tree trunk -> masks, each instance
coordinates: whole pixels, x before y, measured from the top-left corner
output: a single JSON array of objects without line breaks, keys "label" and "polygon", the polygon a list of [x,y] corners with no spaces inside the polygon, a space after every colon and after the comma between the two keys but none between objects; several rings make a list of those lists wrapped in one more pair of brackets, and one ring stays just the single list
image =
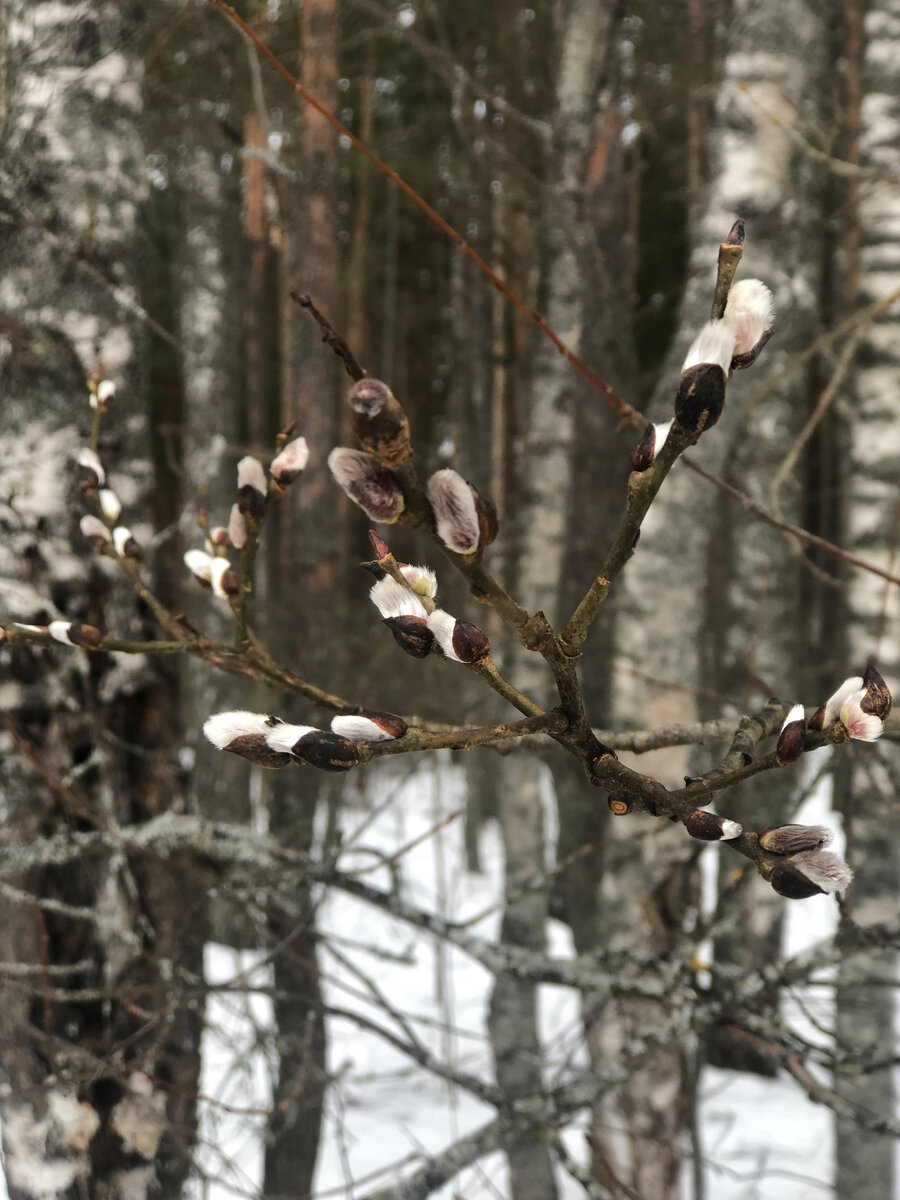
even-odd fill
[{"label": "tree trunk", "polygon": [[[180,735],[178,675],[137,656],[124,672],[110,656],[87,656],[81,649],[20,647],[11,653],[12,686],[3,690],[4,751],[16,751],[4,773],[4,842],[11,848],[47,835],[104,830],[105,839],[72,863],[47,862],[6,878],[0,898],[0,960],[18,964],[25,974],[4,984],[0,1043],[5,1079],[0,1100],[9,1195],[15,1200],[57,1197],[178,1197],[192,1165],[203,1005],[185,1003],[180,985],[201,982],[206,880],[193,862],[127,851],[114,833],[119,823],[139,823],[183,802],[183,781],[173,754]],[[77,522],[87,506],[72,484],[72,461],[91,427],[86,380],[96,370],[116,380],[124,403],[105,421],[99,448],[113,488],[149,476],[151,487],[122,490],[142,542],[178,513],[182,392],[177,337],[172,334],[171,225],[162,188],[154,208],[165,237],[154,280],[139,268],[138,218],[144,169],[141,26],[107,3],[86,14],[39,2],[5,4],[8,37],[4,72],[4,205],[17,234],[4,244],[5,304],[16,307],[0,316],[12,348],[3,363],[4,435],[17,450],[4,454],[3,495],[19,494],[0,554],[0,569],[14,617],[43,625],[53,619],[81,620],[140,639],[154,628],[121,575],[104,570],[87,556]],[[147,582],[177,588],[166,549],[145,564]],[[145,335],[154,340],[156,369],[141,379],[133,348]],[[139,526],[141,506],[152,511],[153,522]]]},{"label": "tree trunk", "polygon": [[[851,400],[847,543],[850,548],[896,574],[900,535],[897,458],[896,398],[900,389],[900,309],[897,301],[863,330]],[[848,858],[857,873],[842,919],[862,925],[898,917],[900,819],[896,810],[900,763],[896,743],[882,742],[873,757],[869,746],[840,748],[835,776],[836,797],[844,812]],[[835,1030],[839,1054],[846,1059],[835,1073],[835,1090],[865,1111],[894,1112],[897,1091],[890,1062],[895,1041],[897,952],[886,950],[850,958],[840,966]],[[851,141],[846,155],[866,168],[899,172],[900,121],[895,103],[900,81],[900,6],[895,2],[871,4],[865,20],[866,41],[862,75],[861,142],[858,155]],[[854,571],[849,586],[848,658],[846,676],[872,662],[894,687],[900,676],[900,606],[897,589],[869,575]],[[896,188],[862,183],[858,190],[860,307],[877,302],[900,288],[900,278],[894,254],[900,222],[900,199]],[[895,1147],[891,1139],[864,1131],[850,1121],[837,1121],[836,1152],[836,1194],[867,1200],[894,1195],[896,1187]],[[847,3],[846,15],[851,31],[860,19],[859,6]],[[848,39],[848,66],[853,68],[852,39]],[[883,1068],[873,1067],[879,1059],[889,1060]]]},{"label": "tree trunk", "polygon": [[[596,91],[612,19],[612,6],[577,0],[569,8],[561,34],[550,170],[554,183],[553,211],[545,214],[545,314],[550,325],[576,353],[581,346],[587,290],[582,270],[590,236],[584,201]],[[518,511],[518,593],[530,610],[542,610],[552,623],[558,621],[574,459],[575,385],[571,369],[543,339],[537,347],[531,402],[521,466],[521,498]],[[505,846],[505,905],[502,940],[534,949],[544,948],[547,890],[536,885],[545,873],[544,805],[550,794],[550,781],[521,755],[502,760],[499,782],[499,818]],[[541,1044],[536,1019],[536,988],[510,976],[500,976],[492,995],[489,1026],[499,1084],[513,1095],[538,1094],[543,1089]],[[517,1200],[548,1200],[557,1193],[547,1145],[531,1137],[514,1144],[508,1152],[512,1195]],[[541,661],[527,661],[517,674],[516,684],[541,703],[546,701],[547,669]]]},{"label": "tree trunk", "polygon": [[[312,461],[322,467],[337,439],[336,368],[311,320],[288,298],[291,289],[309,293],[321,311],[338,324],[337,169],[335,133],[320,115],[307,106],[301,113],[299,159],[290,163],[301,171],[302,187],[279,183],[282,248],[281,311],[281,425],[297,420],[297,431],[309,442]],[[325,1036],[312,901],[306,889],[300,889],[293,923],[277,912],[271,913],[268,934],[271,944],[280,948],[273,965],[278,998],[274,1001],[279,1065],[275,1097],[277,1110],[268,1123],[263,1190],[274,1195],[301,1197],[311,1192],[321,1126],[325,1081]],[[275,650],[280,659],[311,678],[333,681],[340,663],[333,623],[337,590],[333,485],[327,470],[320,469],[293,488],[279,507],[273,527],[278,551],[270,556],[268,611],[275,627]],[[316,0],[301,7],[302,84],[331,111],[338,109],[337,8],[334,0]],[[304,773],[308,794],[297,804],[297,780],[277,774],[271,784],[269,830],[284,845],[308,853],[312,842],[316,799],[327,794],[327,787]],[[296,701],[286,699],[285,717],[316,725],[317,719],[290,713]]]}]

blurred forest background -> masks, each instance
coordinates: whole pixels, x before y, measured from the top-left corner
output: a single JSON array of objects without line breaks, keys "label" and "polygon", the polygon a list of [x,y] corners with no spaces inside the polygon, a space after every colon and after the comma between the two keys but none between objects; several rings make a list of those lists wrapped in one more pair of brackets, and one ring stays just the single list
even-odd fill
[{"label": "blurred forest background", "polygon": [[[289,290],[309,292],[372,374],[388,381],[410,415],[420,472],[451,465],[496,499],[502,521],[491,568],[528,609],[567,614],[597,570],[621,515],[631,446],[639,436],[381,172],[299,99],[214,5],[203,0],[0,0],[0,621],[82,620],[136,639],[159,636],[151,613],[84,545],[72,461],[91,429],[86,379],[97,370],[119,385],[100,448],[134,534],[148,549],[144,577],[168,607],[228,640],[229,623],[182,568],[201,507],[224,522],[240,456],[271,453],[276,432],[292,420],[311,445],[311,465],[268,522],[255,608],[259,630],[278,660],[359,704],[446,722],[505,720],[509,711],[467,674],[403,657],[366,610],[367,521],[339,495],[323,464],[334,444],[353,444],[340,367]],[[900,1],[879,0],[558,0],[528,8],[512,0],[241,0],[235,8],[310,92],[426,199],[609,387],[654,419],[667,420],[685,348],[709,313],[717,246],[738,216],[747,226],[742,277],[760,276],[776,295],[777,335],[753,370],[734,379],[724,417],[694,456],[757,509],[679,464],[654,507],[639,548],[589,641],[581,674],[593,724],[618,731],[742,716],[774,697],[815,706],[870,659],[892,685],[900,679],[898,587],[760,518],[758,509],[900,574]],[[14,1199],[201,1195],[432,1195],[454,1172],[394,1193],[392,1181],[317,1192],[315,1160],[335,1073],[315,918],[322,896],[298,870],[271,891],[250,864],[240,879],[172,835],[164,851],[108,848],[98,833],[188,814],[266,834],[292,854],[337,854],[343,811],[373,804],[365,785],[288,771],[265,778],[199,744],[206,715],[233,706],[316,724],[327,716],[295,697],[176,658],[95,654],[20,645],[1,650],[0,1108],[9,1192]],[[550,919],[567,927],[574,955],[622,955],[634,977],[660,980],[659,964],[691,962],[700,884],[697,851],[681,830],[639,816],[613,821],[571,761],[487,752],[465,758],[465,869],[478,879],[486,837],[501,838],[502,945],[544,953]],[[695,1101],[702,1068],[777,1074],[778,988],[772,983],[753,1022],[698,1021],[690,1037],[661,1036],[598,1098],[573,1162],[552,1138],[494,1134],[508,1171],[492,1193],[525,1200],[581,1194],[663,1200],[707,1195]],[[894,1196],[896,932],[879,951],[836,962],[821,1068],[835,1089],[834,1195],[873,1200]],[[260,1178],[233,1191],[205,1192],[226,1168],[196,1165],[207,945],[264,953],[271,1008]],[[896,725],[877,747],[856,747],[742,785],[722,811],[756,829],[789,820],[809,791],[832,784],[857,881],[841,909],[841,930],[898,920],[900,824]],[[779,960],[785,901],[725,858],[717,887],[730,906],[709,937],[721,984]],[[484,1032],[497,1085],[511,1096],[540,1092],[543,1067],[537,984],[499,971]],[[583,996],[585,1051],[597,1072],[669,1017],[665,986],[638,1000]],[[713,761],[708,744],[639,760],[669,785]],[[539,695],[550,683],[485,624],[516,682]],[[487,622],[446,570],[447,608]],[[399,527],[390,548],[415,563],[427,549]],[[397,759],[365,769],[396,781],[422,765]],[[546,874],[548,838],[562,867]]]}]

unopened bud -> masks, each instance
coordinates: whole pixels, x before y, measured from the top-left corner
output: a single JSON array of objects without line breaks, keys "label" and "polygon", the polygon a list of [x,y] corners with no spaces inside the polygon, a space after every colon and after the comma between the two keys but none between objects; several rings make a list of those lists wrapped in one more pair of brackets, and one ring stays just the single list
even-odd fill
[{"label": "unopened bud", "polygon": [[499,531],[499,518],[496,505],[491,497],[480,492],[471,482],[469,486],[474,499],[479,528],[479,548],[483,549],[495,540]]},{"label": "unopened bud", "polygon": [[376,742],[401,738],[407,731],[407,723],[396,715],[382,712],[368,711],[355,715],[338,715],[331,720],[331,731],[355,742]]},{"label": "unopened bud", "polygon": [[123,526],[117,526],[113,531],[112,538],[115,551],[120,558],[128,558],[139,560],[143,557],[143,551],[128,528]]},{"label": "unopened bud", "polygon": [[215,548],[221,548],[228,549],[233,545],[228,531],[226,527],[217,526],[210,530],[209,537],[210,544]]},{"label": "unopened bud", "polygon": [[723,840],[731,840],[740,836],[743,832],[743,828],[739,823],[722,817],[706,810],[695,810],[683,818],[683,824],[691,836],[700,840],[714,841]]},{"label": "unopened bud", "polygon": [[53,638],[62,643],[87,648],[96,649],[102,643],[103,637],[102,633],[94,626],[79,622],[53,621],[48,627],[48,631]]},{"label": "unopened bud", "polygon": [[369,529],[368,536],[379,561],[392,557],[390,549],[387,543],[378,535],[376,531]]},{"label": "unopened bud", "polygon": [[95,452],[88,448],[83,448],[79,452],[76,460],[79,468],[79,485],[84,491],[103,487],[105,480],[105,473],[99,458]]},{"label": "unopened bud", "polygon": [[642,438],[631,450],[630,461],[633,470],[637,472],[646,471],[652,465],[667,439],[672,424],[671,420],[658,425],[652,423],[648,425]]},{"label": "unopened bud", "polygon": [[347,738],[331,732],[314,729],[294,743],[291,752],[293,758],[322,770],[333,771],[346,771],[359,764],[359,751],[355,744]]},{"label": "unopened bud", "polygon": [[759,844],[767,851],[780,855],[792,855],[803,851],[823,849],[832,840],[832,831],[824,826],[807,826],[800,823],[768,828],[759,836]]},{"label": "unopened bud", "polygon": [[358,381],[351,390],[348,398],[352,413],[351,424],[363,448],[376,457],[383,466],[391,468],[403,462],[410,452],[409,440],[410,428],[405,412],[386,384],[376,379],[365,378]]},{"label": "unopened bud", "polygon": [[692,434],[697,435],[714,426],[721,415],[724,405],[726,381],[726,372],[718,363],[702,363],[691,367],[683,372],[675,402],[675,411],[681,425]]},{"label": "unopened bud", "polygon": [[82,534],[89,543],[92,550],[96,553],[100,552],[110,542],[110,534],[106,525],[93,515],[84,515],[80,521],[80,529]]},{"label": "unopened bud", "polygon": [[362,509],[371,520],[382,523],[394,523],[404,510],[405,503],[401,489],[392,475],[371,454],[338,446],[329,455],[328,464],[333,476],[350,499]]},{"label": "unopened bud", "polygon": [[490,654],[490,645],[487,636],[476,626],[470,623],[458,620],[442,609],[437,609],[427,617],[427,623],[445,656],[455,661],[470,664],[480,661]]},{"label": "unopened bud", "polygon": [[446,468],[433,474],[428,481],[426,490],[434,512],[438,537],[450,549],[459,554],[473,554],[478,548],[481,534],[480,523],[473,492],[466,480],[454,470]]},{"label": "unopened bud", "polygon": [[406,654],[420,659],[428,656],[434,645],[434,636],[423,616],[403,615],[386,618],[384,622],[391,632],[397,644]]},{"label": "unopened bud", "polygon": [[792,707],[782,726],[776,746],[776,759],[779,765],[786,765],[797,760],[802,755],[805,745],[805,730],[804,707],[798,703]]}]

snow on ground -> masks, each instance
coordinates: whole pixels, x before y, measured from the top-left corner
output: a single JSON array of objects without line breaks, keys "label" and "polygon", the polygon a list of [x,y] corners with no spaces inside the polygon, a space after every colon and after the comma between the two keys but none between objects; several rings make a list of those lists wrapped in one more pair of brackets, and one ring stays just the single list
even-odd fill
[{"label": "snow on ground", "polygon": [[[387,1044],[342,1018],[330,1021],[329,1069],[339,1080],[329,1094],[326,1132],[316,1177],[316,1200],[359,1196],[415,1168],[420,1152],[436,1152],[493,1116],[489,1108],[412,1064]],[[495,826],[483,833],[481,876],[465,871],[462,816],[436,828],[463,808],[463,775],[445,761],[437,772],[425,767],[401,783],[372,776],[368,808],[347,810],[343,819],[344,840],[349,849],[341,866],[369,867],[368,881],[387,887],[389,874],[376,857],[409,846],[400,859],[403,895],[408,901],[462,921],[478,917],[471,930],[491,939],[499,933],[502,850]],[[700,1124],[707,1194],[719,1200],[817,1200],[830,1193],[832,1137],[829,1113],[808,1103],[794,1083],[708,1069],[703,1074]],[[339,953],[364,972],[407,1017],[424,1045],[462,1070],[492,1078],[485,1024],[490,976],[459,951],[437,947],[434,940],[348,896],[332,890],[319,909],[322,931],[336,939]],[[546,1045],[552,1048],[550,1073],[585,1062],[576,999],[567,989],[541,989],[541,1026]],[[227,1014],[215,998],[213,1025],[224,1025],[225,1042],[208,1038],[203,1093],[248,1097],[249,1065],[229,1075],[228,1040],[245,1056],[248,1037],[246,1019],[237,1009]],[[252,1118],[216,1113],[214,1132],[209,1111],[204,1119],[204,1136],[237,1162],[244,1191],[260,1178],[260,1150],[249,1131]],[[439,1199],[494,1200],[508,1195],[504,1156],[495,1153],[439,1191]],[[791,954],[832,931],[837,918],[833,899],[821,897],[788,907],[787,952]],[[384,1012],[365,1000],[365,984],[325,951],[321,957],[328,1004],[360,1011],[388,1026]],[[815,1033],[807,1013],[828,1025],[831,994],[805,995],[801,1001],[786,999],[786,1012],[805,1035]],[[797,817],[799,821],[827,823],[836,828],[827,787],[820,787]],[[253,958],[211,946],[207,959],[211,977],[234,972]],[[549,922],[550,949],[557,954],[573,953],[567,928]],[[566,1136],[571,1155],[584,1160],[584,1138],[577,1124]],[[203,1192],[211,1200],[229,1200],[240,1192],[221,1181]],[[584,1197],[580,1187],[560,1174],[562,1200]],[[218,1175],[207,1148],[203,1162]],[[265,1087],[254,1102],[265,1107]],[[690,1167],[685,1173],[685,1195],[689,1194]]]},{"label": "snow on ground", "polygon": [[[336,1080],[328,1095],[325,1135],[316,1178],[315,1200],[351,1200],[414,1169],[422,1152],[435,1152],[492,1117],[491,1109],[411,1063],[385,1041],[344,1018],[332,1018],[329,1029],[329,1070]],[[392,1022],[366,991],[373,985],[402,1013],[424,1045],[462,1070],[492,1078],[485,1020],[491,977],[470,959],[353,898],[333,890],[321,897],[320,925],[344,961],[323,950],[321,963],[327,1004],[363,1013],[386,1028]],[[402,780],[387,771],[370,774],[367,805],[344,810],[342,825],[346,851],[341,867],[368,868],[367,881],[386,887],[389,874],[380,857],[408,847],[399,858],[402,892],[408,901],[459,920],[474,920],[472,931],[494,939],[499,929],[503,851],[494,825],[482,834],[482,875],[467,873],[463,848],[463,776],[445,757],[438,771],[426,766]],[[832,1134],[828,1111],[809,1104],[794,1084],[708,1069],[702,1075],[700,1125],[707,1195],[720,1200],[819,1200],[830,1193]],[[224,1200],[257,1195],[262,1173],[262,1134],[274,1070],[269,999],[264,994],[221,990],[210,996],[201,1093],[212,1101],[203,1106],[200,1160],[206,1177],[193,1185],[194,1200]],[[564,988],[541,988],[541,1028],[550,1056],[549,1076],[585,1062],[575,996]],[[265,991],[272,979],[262,953],[240,953],[211,944],[205,966],[210,984],[251,984]],[[497,1200],[508,1195],[504,1156],[494,1153],[436,1194],[440,1199]],[[787,953],[794,953],[833,930],[837,913],[832,899],[821,897],[787,906]],[[786,1012],[803,1033],[814,1035],[810,1016],[828,1026],[832,993],[785,999]],[[796,819],[840,826],[830,812],[829,788],[820,786]],[[573,953],[567,928],[551,920],[548,940],[553,954]],[[577,1123],[565,1136],[572,1157],[585,1159],[584,1138]],[[580,1187],[560,1174],[561,1200],[584,1197]],[[687,1166],[684,1194],[691,1195]]]}]

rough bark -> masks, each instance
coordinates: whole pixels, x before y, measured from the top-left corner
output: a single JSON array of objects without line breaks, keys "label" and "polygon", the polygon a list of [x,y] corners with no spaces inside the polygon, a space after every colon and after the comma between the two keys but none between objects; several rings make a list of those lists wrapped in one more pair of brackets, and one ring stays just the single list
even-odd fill
[{"label": "rough bark", "polygon": [[[3,205],[14,236],[3,243],[2,325],[9,342],[0,382],[4,395],[4,496],[20,495],[6,511],[1,566],[5,615],[39,624],[55,618],[83,620],[141,638],[151,625],[125,585],[112,592],[113,575],[88,557],[77,529],[85,499],[74,489],[72,460],[91,427],[86,378],[98,368],[120,383],[120,408],[109,420],[99,449],[127,506],[148,505],[145,481],[158,481],[160,505],[137,534],[145,541],[172,518],[181,446],[171,437],[181,418],[177,357],[165,360],[163,372],[141,377],[134,352],[146,332],[173,351],[177,340],[162,327],[172,314],[156,290],[141,290],[139,226],[143,200],[141,26],[114,5],[15,4],[4,6],[6,29]],[[205,927],[202,878],[180,854],[168,862],[123,850],[88,855],[68,866],[40,865],[10,881],[0,898],[0,958],[36,968],[28,982],[4,981],[0,1051],[5,1073],[0,1098],[8,1188],[11,1197],[180,1195],[193,1158],[202,1007],[182,1004],[171,965],[199,980]],[[179,731],[177,675],[136,657],[125,670],[110,657],[23,646],[12,652],[4,692],[4,838],[9,844],[58,830],[141,822],[183,802],[183,781],[173,753]],[[151,432],[148,413],[161,418]],[[148,562],[149,578],[162,560]]]}]

